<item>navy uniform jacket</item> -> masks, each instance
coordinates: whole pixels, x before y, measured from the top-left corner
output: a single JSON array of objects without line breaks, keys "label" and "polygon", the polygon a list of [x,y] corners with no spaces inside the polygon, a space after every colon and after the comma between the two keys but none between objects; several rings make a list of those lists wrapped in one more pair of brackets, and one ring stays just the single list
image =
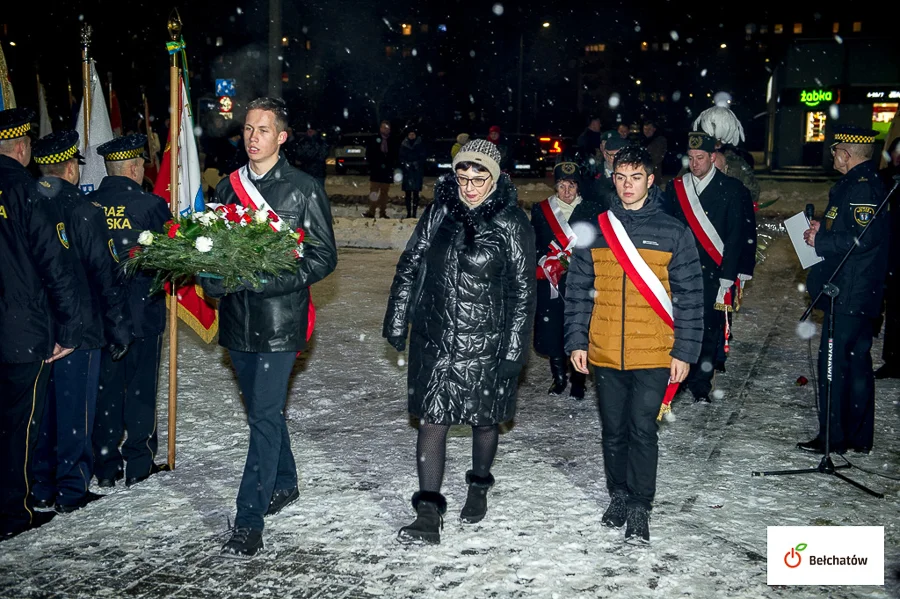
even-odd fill
[{"label": "navy uniform jacket", "polygon": [[126,288],[119,267],[119,257],[106,225],[102,206],[88,201],[79,188],[58,177],[42,177],[35,187],[39,196],[49,198],[58,209],[62,217],[77,259],[74,265],[79,291],[82,319],[84,325],[83,340],[78,349],[96,349],[111,343],[127,345],[132,341],[131,325],[128,316]]},{"label": "navy uniform jacket", "polygon": [[[876,318],[880,314],[884,279],[886,274],[889,244],[889,215],[883,211],[877,218],[873,217],[886,192],[873,163],[868,161],[851,169],[831,188],[825,216],[815,238],[815,250],[824,260],[811,268],[807,278],[807,287],[812,298],[816,297],[845,254],[854,243],[859,243],[834,281],[840,292],[835,299],[835,313]],[[823,297],[816,306],[820,309],[828,308],[828,297]],[[860,235],[867,226],[872,229],[860,239]]]},{"label": "navy uniform jacket", "polygon": [[50,356],[55,343],[68,348],[78,347],[82,339],[82,325],[79,298],[73,265],[74,257],[63,221],[50,201],[35,197],[31,193],[34,182],[28,171],[12,158],[0,154],[0,302],[0,363],[23,363],[44,360]]},{"label": "navy uniform jacket", "polygon": [[[138,235],[146,230],[162,234],[164,225],[172,216],[167,203],[158,196],[142,191],[141,186],[129,178],[120,176],[106,176],[98,188],[88,196],[89,200],[102,205],[106,219],[106,224],[119,256],[128,256],[131,249],[137,245]],[[134,336],[138,338],[149,337],[161,334],[165,328],[166,313],[163,293],[150,294],[153,277],[146,274],[138,273],[127,279],[128,304]]]}]

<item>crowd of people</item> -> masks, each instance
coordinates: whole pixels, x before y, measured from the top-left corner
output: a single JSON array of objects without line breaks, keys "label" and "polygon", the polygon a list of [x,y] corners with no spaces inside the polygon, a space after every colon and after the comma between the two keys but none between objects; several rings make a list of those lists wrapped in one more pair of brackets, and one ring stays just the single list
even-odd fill
[{"label": "crowd of people", "polygon": [[[604,131],[596,119],[553,168],[554,194],[533,206],[530,219],[520,207],[514,183],[506,171],[501,132],[492,128],[484,138],[459,137],[452,151],[452,171],[439,178],[396,267],[381,334],[400,353],[409,345],[408,410],[417,422],[416,460],[419,489],[411,498],[416,519],[398,532],[401,542],[439,543],[448,502],[441,493],[450,425],[472,426],[472,467],[466,474],[467,498],[459,513],[463,523],[485,519],[502,424],[515,418],[519,378],[532,348],[549,359],[549,393],[583,399],[590,376],[598,399],[605,477],[610,500],[602,519],[606,526],[622,528],[628,542],[648,543],[658,464],[658,426],[679,390],[700,406],[715,401],[715,372],[724,372],[732,338],[731,323],[756,265],[756,180],[740,146],[744,130],[728,108],[712,107],[699,116],[685,146],[686,169],[663,188],[658,184],[667,142],[649,120],[635,136],[630,126]],[[119,267],[142,231],[162,232],[171,214],[164,200],[143,190],[146,136],[127,134],[99,147],[109,176],[88,196],[79,187],[78,133],[65,130],[35,141],[32,130],[33,110],[0,110],[0,249],[8,258],[0,273],[0,384],[2,388],[0,532],[5,539],[102,498],[88,489],[93,477],[101,488],[138,484],[165,467],[155,463],[157,379],[165,310],[146,273],[125,279]],[[245,120],[216,168],[238,174],[214,181],[216,201],[275,213],[292,228],[302,226],[311,240],[296,270],[258,285],[226,289],[218,278],[198,278],[206,297],[219,304],[219,343],[228,350],[247,412],[251,439],[237,500],[237,518],[221,554],[249,558],[263,549],[264,520],[301,498],[284,410],[293,363],[312,335],[316,314],[308,288],[334,271],[338,257],[324,182],[326,147],[315,129],[291,146],[287,109],[279,99],[261,98],[249,104]],[[824,218],[811,221],[805,240],[824,259],[809,272],[808,289],[814,298],[849,248],[856,247],[835,281],[842,292],[834,306],[836,333],[831,411],[825,410],[826,339],[820,349],[821,434],[797,447],[809,452],[870,452],[874,444],[874,377],[870,352],[888,263],[889,217],[877,212],[886,190],[873,164],[874,130],[836,126],[832,149],[834,167],[843,176],[832,189]],[[403,165],[407,216],[417,217],[422,183],[422,138],[411,128],[397,144],[385,120],[367,151],[371,172],[369,217],[383,216],[396,164]],[[885,354],[893,343],[884,376],[896,376],[896,304],[890,304]],[[27,170],[33,158],[42,175],[36,181]],[[824,447],[825,429],[830,430],[831,448]],[[896,230],[896,203],[890,213]]]}]

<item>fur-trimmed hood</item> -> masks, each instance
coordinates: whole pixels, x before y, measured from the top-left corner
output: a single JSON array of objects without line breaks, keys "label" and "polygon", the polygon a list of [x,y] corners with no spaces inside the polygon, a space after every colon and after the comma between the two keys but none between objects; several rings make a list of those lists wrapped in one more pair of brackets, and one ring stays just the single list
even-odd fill
[{"label": "fur-trimmed hood", "polygon": [[449,173],[442,176],[436,181],[434,193],[434,201],[437,207],[446,207],[446,216],[464,225],[466,234],[465,239],[466,245],[471,245],[478,229],[492,221],[494,217],[510,206],[517,207],[518,203],[517,191],[506,173],[501,174],[494,190],[483,203],[475,208],[469,208],[459,196],[459,187],[455,180],[455,174]]}]

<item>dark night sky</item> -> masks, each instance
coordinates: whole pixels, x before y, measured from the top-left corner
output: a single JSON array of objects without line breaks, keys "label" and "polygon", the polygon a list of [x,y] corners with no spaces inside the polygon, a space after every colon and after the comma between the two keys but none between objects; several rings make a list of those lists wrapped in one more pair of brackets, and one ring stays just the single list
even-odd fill
[{"label": "dark night sky", "polygon": [[[393,93],[394,112],[414,112],[418,106],[407,101],[414,96],[422,109],[432,105],[465,108],[466,98],[499,122],[510,123],[520,32],[525,42],[527,94],[537,83],[557,88],[570,86],[575,63],[587,43],[664,39],[672,29],[698,38],[688,50],[702,63],[721,39],[740,39],[747,23],[772,23],[776,12],[782,21],[814,20],[816,2],[782,3],[760,0],[736,9],[732,3],[636,2],[614,3],[561,3],[527,0],[504,3],[501,16],[491,9],[497,2],[468,0],[374,2],[370,0],[308,0],[302,3],[283,0],[284,35],[308,37],[317,50],[309,55],[327,72],[315,89],[302,80],[285,84],[285,97],[297,97],[303,116],[330,121],[341,118],[333,111],[349,108],[348,126],[374,127],[370,97],[386,98]],[[92,51],[103,80],[112,71],[113,85],[124,107],[126,126],[136,112],[141,86],[147,87],[153,114],[160,119],[166,114],[168,83],[165,22],[173,4],[142,0],[126,3],[110,0],[61,2],[55,0],[38,4],[17,3],[0,16],[7,29],[0,34],[19,104],[35,104],[34,69],[38,69],[47,91],[51,114],[62,124],[68,112],[66,81],[71,81],[76,98],[80,97],[80,21],[88,21],[95,30]],[[233,76],[248,96],[264,92],[266,56],[255,57],[247,51],[265,50],[268,1],[183,1],[176,4],[183,19],[194,96],[211,95],[214,76]],[[396,67],[384,61],[384,45],[396,37],[400,21],[447,23],[449,32],[440,48],[423,46],[416,60],[404,64],[403,80],[385,91],[386,81],[397,76]],[[554,106],[554,110],[576,112],[573,94],[558,96],[571,107]],[[761,69],[753,74],[764,88],[766,75]],[[224,47],[215,48],[215,37],[223,36]],[[553,24],[546,32],[539,26],[545,19]],[[225,62],[217,64],[215,57],[225,55]],[[722,72],[721,77],[742,75]]]}]

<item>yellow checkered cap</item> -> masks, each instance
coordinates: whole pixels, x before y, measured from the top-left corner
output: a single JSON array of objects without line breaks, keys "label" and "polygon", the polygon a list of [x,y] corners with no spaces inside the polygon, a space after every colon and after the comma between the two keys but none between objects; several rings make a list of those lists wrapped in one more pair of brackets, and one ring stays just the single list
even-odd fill
[{"label": "yellow checkered cap", "polygon": [[11,109],[0,111],[0,140],[6,140],[13,139],[24,136],[32,129],[31,124],[35,117],[34,111],[28,108],[20,107]]},{"label": "yellow checkered cap", "polygon": [[97,153],[102,156],[107,161],[119,161],[131,159],[139,157],[144,154],[144,148],[147,142],[146,136],[142,134],[132,134],[116,138],[97,147]]},{"label": "yellow checkered cap", "polygon": [[36,141],[33,146],[32,155],[35,162],[39,165],[48,165],[61,163],[74,158],[83,159],[78,149],[79,136],[76,131],[69,130],[54,132]]},{"label": "yellow checkered cap", "polygon": [[873,143],[878,135],[877,131],[863,128],[851,125],[840,125],[835,127],[834,132],[834,141],[833,145],[840,143],[855,144],[869,144]]}]

